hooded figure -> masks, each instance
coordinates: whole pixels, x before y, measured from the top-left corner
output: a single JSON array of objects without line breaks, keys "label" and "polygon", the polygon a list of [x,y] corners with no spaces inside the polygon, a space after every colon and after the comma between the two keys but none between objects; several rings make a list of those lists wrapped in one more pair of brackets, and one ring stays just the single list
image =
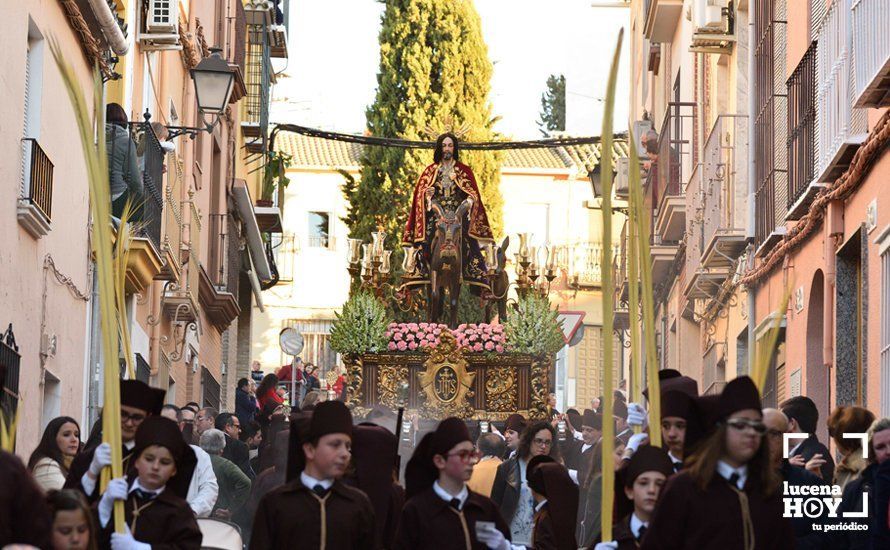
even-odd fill
[{"label": "hooded figure", "polygon": [[527,473],[527,483],[535,494],[536,510],[533,534],[533,546],[535,550],[576,550],[578,546],[575,536],[575,519],[577,515],[579,496],[579,489],[569,475],[566,468],[547,455],[532,457],[529,462]]},{"label": "hooded figure", "polygon": [[378,548],[391,548],[397,525],[405,500],[405,490],[395,482],[394,477],[396,470],[398,438],[386,428],[370,423],[362,423],[354,427],[352,450],[353,456],[354,474],[346,481],[364,492],[369,498],[374,508],[376,528],[376,544]]},{"label": "hooded figure", "polygon": [[[408,550],[484,550],[491,536],[497,536],[504,540],[509,539],[509,530],[492,500],[469,490],[466,485],[478,456],[464,420],[452,417],[442,421],[434,432],[426,434],[416,448],[405,469],[406,492],[408,500],[403,509],[393,549]],[[497,535],[492,534],[489,530],[497,531]]]}]

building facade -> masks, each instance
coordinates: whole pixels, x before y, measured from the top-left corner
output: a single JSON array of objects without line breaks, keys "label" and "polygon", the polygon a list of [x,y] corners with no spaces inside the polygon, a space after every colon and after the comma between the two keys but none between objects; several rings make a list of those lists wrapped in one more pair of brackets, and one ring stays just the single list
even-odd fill
[{"label": "building facade", "polygon": [[[8,120],[25,121],[21,130],[1,132],[7,144],[3,192],[10,215],[3,218],[9,237],[0,247],[2,266],[4,327],[11,324],[17,342],[0,349],[7,364],[5,409],[20,407],[19,451],[28,454],[48,421],[61,414],[78,418],[85,435],[102,408],[102,376],[97,291],[90,248],[88,193],[84,161],[72,109],[48,45],[48,36],[56,36],[68,62],[75,66],[87,99],[100,92],[106,104],[120,105],[129,120],[126,131],[136,155],[137,176],[142,185],[141,223],[135,225],[126,273],[127,321],[131,337],[135,377],[168,390],[168,402],[182,405],[191,401],[225,410],[233,408],[235,379],[247,375],[251,316],[256,295],[278,281],[267,235],[280,230],[280,203],[274,188],[255,168],[268,162],[269,100],[275,76],[273,59],[286,57],[285,2],[244,2],[240,0],[151,2],[140,0],[117,1],[106,12],[91,1],[17,3],[12,15],[21,21],[9,27],[23,32],[4,33]],[[191,71],[211,55],[216,47],[234,76],[230,103],[221,117],[200,113]],[[91,67],[98,62],[104,75],[102,89],[94,91]],[[124,364],[123,355],[112,360]]]},{"label": "building facade", "polygon": [[755,1],[653,0],[631,3],[632,122],[643,140],[645,192],[651,215],[660,368],[676,368],[699,380],[702,393],[718,393],[727,379],[750,372],[756,350],[776,317],[786,289],[791,295],[764,390],[764,403],[773,406],[794,395],[807,395],[817,403],[823,420],[836,405],[857,404],[886,415],[890,403],[890,380],[883,356],[888,341],[885,275],[883,242],[889,216],[880,207],[888,193],[880,183],[890,163],[885,157],[888,46],[882,32],[890,16],[884,3],[866,0]]}]

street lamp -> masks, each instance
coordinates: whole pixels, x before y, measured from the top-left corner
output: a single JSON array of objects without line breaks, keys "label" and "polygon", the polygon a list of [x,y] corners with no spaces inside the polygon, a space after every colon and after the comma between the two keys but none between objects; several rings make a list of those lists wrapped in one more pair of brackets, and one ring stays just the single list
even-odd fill
[{"label": "street lamp", "polygon": [[593,169],[588,172],[588,177],[591,183],[593,194],[594,199],[603,197],[602,179],[601,176],[601,165],[598,163]]},{"label": "street lamp", "polygon": [[[203,130],[211,134],[227,109],[234,86],[235,74],[226,61],[220,54],[221,48],[210,48],[211,55],[203,60],[195,67],[190,70],[190,74],[194,83],[196,98],[200,115],[204,124]],[[185,134],[189,135],[193,139],[203,129],[192,127],[169,126],[169,139]],[[208,122],[204,117],[211,114],[212,121]]]}]

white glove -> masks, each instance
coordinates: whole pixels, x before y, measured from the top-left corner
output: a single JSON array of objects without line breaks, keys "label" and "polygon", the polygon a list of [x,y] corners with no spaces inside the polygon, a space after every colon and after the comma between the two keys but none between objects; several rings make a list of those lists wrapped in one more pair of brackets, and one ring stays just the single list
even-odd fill
[{"label": "white glove", "polygon": [[639,403],[629,403],[627,407],[628,411],[627,422],[628,426],[642,426],[644,429],[648,424],[647,412]]},{"label": "white glove", "polygon": [[476,535],[478,540],[489,548],[495,550],[511,550],[512,547],[510,543],[498,529],[487,529],[483,530],[477,529]]},{"label": "white glove", "polygon": [[113,533],[111,537],[111,546],[112,550],[151,550],[151,545],[137,541],[136,541],[130,531],[128,526],[126,526],[126,533],[122,534],[117,533]]},{"label": "white glove", "polygon": [[600,542],[595,545],[594,550],[618,550],[618,541],[610,541],[608,542]]},{"label": "white glove", "polygon": [[122,477],[121,478],[111,479],[105,492],[102,496],[98,506],[99,517],[103,528],[110,521],[113,511],[114,500],[126,500],[128,495],[129,487],[126,478]]},{"label": "white glove", "polygon": [[110,465],[112,461],[111,452],[111,446],[107,443],[102,443],[96,448],[91,462],[89,468],[89,472],[94,477],[98,477],[103,468]]},{"label": "white glove", "polygon": [[630,437],[626,446],[626,449],[634,453],[636,452],[639,446],[648,440],[648,433],[639,433],[633,435]]}]

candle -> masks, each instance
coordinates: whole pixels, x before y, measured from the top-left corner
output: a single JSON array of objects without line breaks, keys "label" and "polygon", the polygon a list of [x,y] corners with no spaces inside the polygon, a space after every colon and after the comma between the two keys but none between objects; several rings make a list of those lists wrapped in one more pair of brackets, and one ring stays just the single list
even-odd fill
[{"label": "candle", "polygon": [[547,269],[552,271],[556,269],[557,261],[557,248],[553,246],[548,249],[544,248],[547,252],[545,254],[547,258],[546,263]]},{"label": "candle", "polygon": [[361,239],[348,239],[349,255],[349,263],[354,264],[359,263],[361,259],[360,257],[361,253],[362,241]]},{"label": "candle", "polygon": [[365,267],[370,266],[372,258],[371,257],[371,249],[370,251],[371,245],[369,244],[361,244],[362,252],[362,266]]},{"label": "candle", "polygon": [[384,250],[384,244],[386,236],[386,233],[383,231],[372,232],[372,251],[375,259],[379,259],[382,254]]},{"label": "candle", "polygon": [[390,259],[392,251],[388,250],[384,250],[381,257],[381,264],[378,271],[382,274],[388,274],[390,271]]},{"label": "candle", "polygon": [[407,274],[414,274],[416,267],[416,252],[413,246],[403,246],[403,254],[404,252],[402,267],[403,271]]},{"label": "candle", "polygon": [[529,233],[519,233],[519,238],[520,240],[518,258],[524,261],[528,260],[529,251],[528,249]]}]

